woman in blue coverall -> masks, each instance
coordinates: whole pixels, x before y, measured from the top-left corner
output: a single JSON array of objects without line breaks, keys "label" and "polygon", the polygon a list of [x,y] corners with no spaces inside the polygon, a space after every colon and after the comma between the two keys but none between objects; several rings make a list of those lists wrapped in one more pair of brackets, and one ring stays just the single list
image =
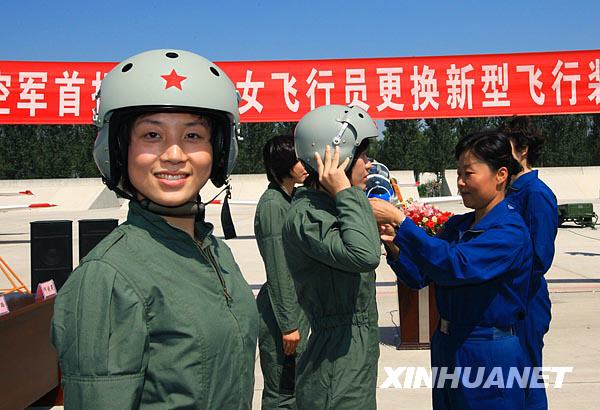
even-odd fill
[{"label": "woman in blue coverall", "polygon": [[[544,276],[551,266],[555,251],[554,242],[557,234],[558,214],[556,197],[550,188],[538,178],[538,170],[532,170],[532,166],[540,158],[545,139],[534,127],[528,117],[516,117],[503,129],[511,141],[513,148],[513,155],[524,169],[514,177],[507,191],[507,202],[520,213],[529,230],[533,247],[533,271],[528,296],[527,316],[524,321],[519,322],[517,333],[529,356],[533,366],[542,368],[542,350],[544,345],[543,338],[548,331],[551,318],[551,304],[546,280]],[[527,409],[544,409],[548,407],[546,394],[543,383],[538,377],[539,382],[526,392]]]},{"label": "woman in blue coverall", "polygon": [[431,365],[438,373],[433,372],[433,409],[523,409],[525,401],[525,384],[510,379],[511,370],[521,376],[529,364],[527,356],[516,335],[517,323],[525,318],[532,263],[532,249],[528,231],[520,215],[510,207],[505,198],[505,191],[512,176],[520,172],[520,166],[512,156],[510,141],[505,135],[495,132],[483,132],[466,136],[458,142],[455,152],[458,163],[458,187],[465,206],[475,211],[452,217],[437,237],[430,237],[399,209],[383,200],[371,199],[371,205],[388,251],[388,262],[399,278],[409,286],[419,289],[432,282],[436,284],[436,300],[441,318],[439,326],[431,341]]}]

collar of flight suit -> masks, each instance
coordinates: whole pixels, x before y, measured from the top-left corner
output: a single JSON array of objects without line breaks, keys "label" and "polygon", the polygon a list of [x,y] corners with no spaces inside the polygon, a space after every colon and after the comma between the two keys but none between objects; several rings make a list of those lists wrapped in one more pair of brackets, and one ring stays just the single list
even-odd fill
[{"label": "collar of flight suit", "polygon": [[531,183],[536,179],[538,179],[538,170],[533,170],[529,172],[522,175],[513,182],[511,184],[508,189],[514,191],[518,191],[522,189]]},{"label": "collar of flight suit", "polygon": [[313,203],[318,203],[322,208],[331,212],[335,214],[337,210],[335,199],[331,197],[328,193],[309,187],[304,187],[304,186],[297,189],[294,196],[293,202],[306,198]]},{"label": "collar of flight suit", "polygon": [[291,203],[293,197],[296,191],[295,187],[292,193],[292,196],[289,196],[278,183],[274,182],[270,182],[268,186],[268,189],[272,189],[276,190],[281,193],[286,200],[290,203]]},{"label": "collar of flight suit", "polygon": [[[145,209],[141,205],[134,201],[130,201],[129,206],[129,211],[127,221],[131,224],[147,231],[151,234],[166,238],[170,241],[189,242],[191,238],[186,232],[170,224],[161,216]],[[213,225],[203,220],[197,219],[195,223],[196,240],[202,245],[202,247],[206,246],[206,240],[213,232]]]},{"label": "collar of flight suit", "polygon": [[509,212],[511,212],[511,208],[506,199],[499,203],[482,218],[476,225],[472,226],[475,216],[475,212],[472,212],[459,216],[460,220],[458,220],[456,224],[453,224],[450,228],[459,232],[459,236],[467,232],[477,233],[481,233],[502,223],[502,221]]}]

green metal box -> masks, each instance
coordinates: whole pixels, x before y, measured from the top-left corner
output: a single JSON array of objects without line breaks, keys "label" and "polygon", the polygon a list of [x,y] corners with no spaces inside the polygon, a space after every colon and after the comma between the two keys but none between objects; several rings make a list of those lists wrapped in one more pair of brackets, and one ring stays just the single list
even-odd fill
[{"label": "green metal box", "polygon": [[571,221],[578,225],[595,227],[598,217],[594,212],[592,203],[574,203],[572,204],[563,204],[558,206],[559,220],[559,226],[568,221]]}]

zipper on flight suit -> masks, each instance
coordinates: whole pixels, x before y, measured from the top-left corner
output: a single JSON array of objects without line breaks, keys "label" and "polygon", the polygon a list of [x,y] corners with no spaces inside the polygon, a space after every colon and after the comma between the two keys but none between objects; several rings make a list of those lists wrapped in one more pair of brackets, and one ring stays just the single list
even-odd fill
[{"label": "zipper on flight suit", "polygon": [[206,251],[203,250],[200,245],[196,241],[196,245],[200,252],[209,262],[217,274],[220,282],[222,286],[223,290],[228,306],[232,306],[231,305],[232,298],[228,291],[223,275],[210,250]]},{"label": "zipper on flight suit", "polygon": [[[241,327],[238,319],[236,315],[231,308],[232,297],[229,293],[221,270],[219,266],[216,262],[213,254],[210,249],[205,251],[195,239],[196,245],[202,256],[206,258],[212,266],[218,276],[221,283],[227,304],[239,331],[237,332],[240,338],[242,349],[244,348],[245,344],[243,336],[243,331]],[[248,372],[248,369],[244,369],[245,372]]]}]

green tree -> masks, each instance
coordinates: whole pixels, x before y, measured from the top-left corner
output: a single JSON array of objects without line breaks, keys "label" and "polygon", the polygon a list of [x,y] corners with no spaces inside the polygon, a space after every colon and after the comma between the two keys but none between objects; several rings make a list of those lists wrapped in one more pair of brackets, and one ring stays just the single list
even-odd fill
[{"label": "green tree", "polygon": [[389,169],[403,170],[414,170],[417,174],[423,170],[423,166],[424,154],[423,150],[425,141],[422,131],[422,126],[420,120],[390,120],[385,122],[384,138],[379,145],[379,153],[374,158],[387,165]]},{"label": "green tree", "polygon": [[32,151],[33,142],[36,126],[22,125],[2,125],[0,155],[0,162],[1,178],[6,179],[18,179],[33,178],[32,170],[34,167],[35,155]]},{"label": "green tree", "polygon": [[46,178],[95,177],[99,176],[92,157],[92,150],[95,137],[95,128],[91,126],[71,125],[56,126],[52,125],[31,126],[27,125],[0,126],[0,178],[9,179]]},{"label": "green tree", "polygon": [[239,154],[234,173],[241,174],[264,173],[264,168],[262,154],[264,144],[271,138],[277,135],[292,134],[296,123],[285,122],[269,123],[264,123],[243,123],[241,126],[241,135],[244,141],[238,141],[239,150]]},{"label": "green tree", "polygon": [[600,114],[594,114],[590,116],[590,123],[591,121],[589,132],[589,140],[590,150],[589,148],[590,156],[590,165],[600,166]]},{"label": "green tree", "polygon": [[[92,157],[92,150],[97,128],[90,125],[0,125],[0,179],[95,177],[100,176]],[[437,172],[441,180],[443,170],[455,167],[454,147],[458,139],[466,134],[488,128],[496,128],[512,118],[510,117],[410,120],[385,121],[384,139],[372,142],[368,154],[392,169],[412,169],[417,174],[427,171]],[[600,165],[600,114],[579,115],[532,116],[531,120],[548,139],[539,166],[579,166]],[[262,147],[267,140],[275,135],[292,133],[296,123],[272,123],[241,124],[244,140],[239,142],[240,153],[235,173],[264,173],[262,161]]]},{"label": "green tree", "polygon": [[479,132],[488,129],[494,129],[498,127],[502,122],[504,118],[496,117],[470,117],[468,118],[461,118],[457,119],[456,130],[458,135],[456,136],[459,138],[475,132]]},{"label": "green tree", "polygon": [[428,119],[424,121],[426,125],[425,134],[427,141],[426,150],[428,171],[435,172],[438,176],[438,181],[442,182],[445,169],[455,167],[456,163],[454,156],[454,151],[458,138],[457,130],[459,123],[459,119]]},{"label": "green tree", "polygon": [[546,136],[547,140],[539,166],[583,166],[591,164],[591,155],[588,136],[589,126],[588,116],[584,115],[556,115],[552,116],[548,116],[538,119],[541,132]]}]

